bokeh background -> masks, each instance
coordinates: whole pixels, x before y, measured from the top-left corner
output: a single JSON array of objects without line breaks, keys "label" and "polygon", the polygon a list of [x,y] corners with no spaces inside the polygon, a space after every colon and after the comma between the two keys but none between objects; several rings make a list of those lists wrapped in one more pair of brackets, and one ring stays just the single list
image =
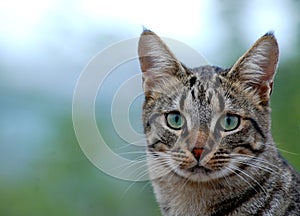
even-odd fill
[{"label": "bokeh background", "polygon": [[[160,35],[176,39],[187,44],[200,52],[212,64],[229,68],[241,54],[259,37],[270,30],[274,30],[280,45],[281,55],[272,98],[273,136],[284,156],[299,170],[300,166],[300,85],[300,1],[296,0],[237,1],[229,0],[197,1],[132,1],[52,0],[39,1],[35,0],[20,1],[12,0],[0,2],[0,195],[0,215],[7,216],[63,215],[82,216],[107,215],[111,216],[160,215],[149,182],[129,182],[111,177],[102,172],[90,163],[81,150],[76,138],[72,122],[72,98],[76,83],[83,69],[94,55],[108,46],[121,40],[139,36],[143,25]],[[104,114],[110,110],[110,97],[114,93],[97,98],[97,123],[113,149],[125,149],[130,156],[131,146],[118,141],[109,115]],[[142,99],[138,99],[129,114],[135,129],[141,131],[140,114]],[[124,69],[123,73],[139,73],[138,67]],[[120,76],[115,71],[116,83],[127,76]],[[111,91],[107,84],[106,92]]]}]

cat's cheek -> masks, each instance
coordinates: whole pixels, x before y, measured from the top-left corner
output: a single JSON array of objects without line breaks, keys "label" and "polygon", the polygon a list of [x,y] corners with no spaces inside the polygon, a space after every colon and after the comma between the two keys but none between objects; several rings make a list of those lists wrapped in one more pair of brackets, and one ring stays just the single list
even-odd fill
[{"label": "cat's cheek", "polygon": [[233,152],[234,154],[238,154],[251,156],[255,156],[255,154],[253,154],[253,153],[250,149],[243,147],[238,147],[234,149]]},{"label": "cat's cheek", "polygon": [[178,167],[181,169],[188,169],[193,167],[197,165],[198,163],[197,161],[191,152],[185,149],[176,149],[171,151],[171,157],[172,163],[174,163],[176,167]]},{"label": "cat's cheek", "polygon": [[252,148],[256,150],[257,151],[263,151],[266,146],[267,143],[265,143],[265,139],[261,139],[263,138],[259,135],[257,134],[255,134],[253,143],[251,144]]}]

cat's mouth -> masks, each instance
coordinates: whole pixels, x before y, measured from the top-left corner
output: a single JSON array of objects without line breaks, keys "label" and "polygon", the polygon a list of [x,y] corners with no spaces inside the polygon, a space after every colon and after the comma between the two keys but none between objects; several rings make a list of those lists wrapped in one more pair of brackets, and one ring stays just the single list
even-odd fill
[{"label": "cat's mouth", "polygon": [[228,171],[225,167],[221,168],[213,169],[215,168],[207,166],[203,166],[198,164],[190,168],[184,169],[178,169],[175,171],[177,175],[178,175],[189,180],[189,181],[196,182],[204,182],[217,181],[224,178],[224,176],[226,176],[228,175]]},{"label": "cat's mouth", "polygon": [[221,170],[217,170],[211,169],[207,167],[200,165],[196,165],[190,168],[186,168],[176,169],[175,172],[177,175],[187,179],[190,181],[195,182],[206,182],[217,179],[222,178],[223,175]]},{"label": "cat's mouth", "polygon": [[197,164],[197,165],[187,170],[193,173],[210,173],[213,171],[203,166],[201,166]]},{"label": "cat's mouth", "polygon": [[203,166],[197,164],[197,165],[193,167],[188,169],[188,171],[192,173],[196,174],[200,173],[198,174],[204,174],[202,173],[208,174],[212,172],[213,171]]},{"label": "cat's mouth", "polygon": [[228,166],[229,160],[229,158],[225,158],[224,157],[222,161],[217,161],[218,158],[220,160],[221,155],[217,153],[216,152],[215,157],[214,157],[206,163],[202,163],[198,160],[197,160],[190,164],[192,166],[180,166],[176,169],[174,170],[178,175],[188,179],[195,182],[205,182],[222,178],[227,174],[228,169],[224,168]]}]

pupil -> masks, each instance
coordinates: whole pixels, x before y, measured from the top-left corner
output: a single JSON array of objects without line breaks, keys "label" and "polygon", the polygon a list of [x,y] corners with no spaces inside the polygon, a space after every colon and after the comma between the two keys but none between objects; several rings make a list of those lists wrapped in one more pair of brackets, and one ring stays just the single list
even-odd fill
[{"label": "pupil", "polygon": [[178,123],[179,121],[179,116],[177,114],[175,117],[175,122]]},{"label": "pupil", "polygon": [[227,125],[230,125],[231,121],[231,118],[227,117],[226,120]]}]

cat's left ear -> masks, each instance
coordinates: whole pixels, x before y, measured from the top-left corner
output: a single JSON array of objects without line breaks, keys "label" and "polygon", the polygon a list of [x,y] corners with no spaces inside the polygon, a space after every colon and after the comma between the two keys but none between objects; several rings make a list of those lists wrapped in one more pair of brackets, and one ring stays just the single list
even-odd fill
[{"label": "cat's left ear", "polygon": [[168,86],[177,86],[182,77],[186,76],[186,71],[181,63],[170,50],[164,42],[153,32],[145,28],[141,35],[138,46],[138,52],[140,63],[141,69],[143,73],[143,86],[145,93],[149,94],[160,92],[165,92]]},{"label": "cat's left ear", "polygon": [[273,32],[269,32],[263,36],[259,39],[256,42],[234,65],[231,69],[227,75],[236,80],[242,84],[248,89],[253,89],[258,95],[260,99],[260,104],[268,104],[270,96],[272,89],[273,81],[278,62],[279,52],[278,44]]}]

